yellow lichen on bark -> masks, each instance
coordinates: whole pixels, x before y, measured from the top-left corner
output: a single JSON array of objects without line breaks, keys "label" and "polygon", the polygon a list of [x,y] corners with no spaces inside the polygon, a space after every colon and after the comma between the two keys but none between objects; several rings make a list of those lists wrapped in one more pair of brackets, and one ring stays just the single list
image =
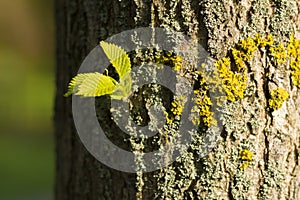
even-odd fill
[{"label": "yellow lichen on bark", "polygon": [[274,110],[277,110],[282,107],[283,104],[285,100],[287,100],[289,98],[289,94],[288,93],[285,89],[281,88],[276,88],[278,89],[272,90],[270,96],[271,94],[271,98],[269,100],[269,107]]}]

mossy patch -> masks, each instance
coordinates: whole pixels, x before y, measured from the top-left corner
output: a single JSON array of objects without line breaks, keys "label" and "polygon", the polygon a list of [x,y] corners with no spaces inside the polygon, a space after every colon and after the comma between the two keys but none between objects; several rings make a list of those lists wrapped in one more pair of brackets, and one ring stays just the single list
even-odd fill
[{"label": "mossy patch", "polygon": [[247,168],[250,164],[251,160],[252,162],[253,157],[253,153],[251,151],[247,149],[244,149],[239,152],[239,157],[242,162],[242,165],[240,167],[241,170],[243,170]]},{"label": "mossy patch", "polygon": [[269,102],[269,107],[273,110],[277,110],[282,107],[283,104],[285,100],[287,100],[289,98],[289,94],[288,93],[285,89],[281,88],[278,88],[272,91],[271,92],[271,97],[268,102]]}]

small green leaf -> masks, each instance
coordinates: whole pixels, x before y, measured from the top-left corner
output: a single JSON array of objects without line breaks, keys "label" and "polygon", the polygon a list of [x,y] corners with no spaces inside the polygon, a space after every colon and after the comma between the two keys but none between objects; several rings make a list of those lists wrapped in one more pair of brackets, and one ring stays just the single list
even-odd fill
[{"label": "small green leaf", "polygon": [[68,87],[68,92],[63,95],[66,97],[67,97],[78,92],[78,89],[79,87],[85,79],[89,77],[88,75],[83,73],[84,74],[79,74],[73,78],[72,79],[69,84]]},{"label": "small green leaf", "polygon": [[113,44],[102,41],[101,40],[100,44],[107,57],[108,57],[113,66],[116,70],[121,80],[123,77],[123,76],[131,70],[131,65],[130,60],[127,54],[122,48],[117,46]]},{"label": "small green leaf", "polygon": [[93,73],[83,73],[78,75],[72,79],[68,87],[68,92],[63,96],[70,96],[71,94],[80,95],[86,97],[91,97],[100,96],[108,94],[113,98],[117,99],[121,99],[124,97],[128,97],[130,93],[132,84],[131,75],[130,77],[131,66],[129,57],[123,49],[113,44],[102,41],[100,44],[104,51],[106,55],[116,70],[119,76],[119,83],[114,79],[110,76],[101,74],[97,72]]},{"label": "small green leaf", "polygon": [[117,81],[110,77],[99,73],[97,72],[93,72],[95,73],[85,73],[79,74],[75,77],[74,77],[70,83],[68,89],[69,87],[67,94],[66,92],[65,96],[68,96],[72,94],[81,95],[85,97],[91,97],[100,96],[108,94],[112,94],[115,89]]},{"label": "small green leaf", "polygon": [[122,79],[121,78],[119,84],[116,85],[115,89],[111,95],[111,98],[119,100],[125,97],[125,98],[129,97],[131,90],[132,85],[132,81],[131,77],[130,72],[129,72],[125,74]]}]

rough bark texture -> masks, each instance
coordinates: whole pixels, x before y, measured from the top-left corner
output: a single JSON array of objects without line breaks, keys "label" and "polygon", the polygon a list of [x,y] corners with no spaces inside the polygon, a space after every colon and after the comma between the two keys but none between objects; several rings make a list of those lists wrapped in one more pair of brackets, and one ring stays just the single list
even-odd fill
[{"label": "rough bark texture", "polygon": [[90,155],[80,141],[77,134],[72,117],[71,99],[63,97],[69,81],[76,73],[83,60],[90,51],[102,40],[116,33],[132,28],[134,24],[135,8],[134,2],[129,1],[125,2],[119,2],[118,0],[108,1],[92,1],[56,0],[56,16],[57,28],[56,32],[57,40],[57,87],[55,123],[56,125],[56,152],[57,156],[56,175],[56,185],[55,189],[56,199],[121,199],[135,199],[135,174],[127,174],[113,170],[100,163]]},{"label": "rough bark texture", "polygon": [[[88,1],[80,0],[56,0],[57,44],[57,93],[55,111],[57,168],[56,183],[56,199],[166,199],[300,199],[300,169],[299,162],[300,140],[299,136],[300,128],[300,103],[299,90],[292,84],[288,65],[278,66],[271,63],[266,63],[265,53],[260,51],[256,52],[253,59],[247,64],[248,80],[248,86],[245,96],[242,100],[230,103],[224,108],[224,130],[218,143],[210,154],[206,157],[199,159],[194,151],[188,152],[179,160],[171,166],[155,172],[135,175],[113,170],[100,163],[89,154],[79,140],[73,123],[71,109],[71,99],[62,97],[69,81],[76,73],[85,56],[97,45],[99,41],[119,32],[136,27],[151,26],[170,28],[177,31],[181,31],[199,41],[208,51],[213,58],[218,59],[228,55],[229,50],[240,40],[249,37],[253,37],[258,33],[264,36],[268,33],[272,34],[277,41],[285,42],[293,32],[300,39],[300,2],[296,0],[204,0],[197,1],[185,0],[120,0],[105,1],[93,0]],[[290,97],[279,110],[272,112],[268,110],[268,102],[270,91],[280,86],[289,92]],[[254,154],[254,158],[249,167],[244,170],[240,170],[239,151],[245,148],[250,149]]]}]

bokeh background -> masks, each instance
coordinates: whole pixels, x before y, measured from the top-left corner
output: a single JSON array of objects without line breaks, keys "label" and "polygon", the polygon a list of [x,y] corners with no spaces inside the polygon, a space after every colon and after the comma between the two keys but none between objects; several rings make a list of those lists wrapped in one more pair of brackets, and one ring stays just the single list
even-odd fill
[{"label": "bokeh background", "polygon": [[1,93],[0,104],[0,200],[40,200],[53,199],[54,162],[53,117],[53,105],[55,88],[54,65],[54,14],[52,1],[28,0],[0,0],[0,89]]}]

